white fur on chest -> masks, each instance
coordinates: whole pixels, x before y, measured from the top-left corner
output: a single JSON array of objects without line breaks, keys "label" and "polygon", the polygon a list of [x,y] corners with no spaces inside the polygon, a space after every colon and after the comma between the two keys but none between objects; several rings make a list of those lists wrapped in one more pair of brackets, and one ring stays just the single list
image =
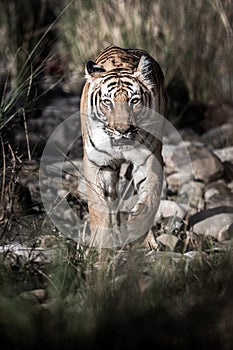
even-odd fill
[{"label": "white fur on chest", "polygon": [[95,127],[90,135],[91,139],[91,142],[88,138],[85,145],[85,151],[87,155],[89,160],[93,162],[99,166],[107,166],[115,160],[131,161],[134,165],[139,166],[145,163],[145,161],[152,152],[147,148],[139,142],[130,140],[126,140],[127,143],[122,145],[117,145],[111,138],[104,130],[100,122],[98,127],[95,122]]}]

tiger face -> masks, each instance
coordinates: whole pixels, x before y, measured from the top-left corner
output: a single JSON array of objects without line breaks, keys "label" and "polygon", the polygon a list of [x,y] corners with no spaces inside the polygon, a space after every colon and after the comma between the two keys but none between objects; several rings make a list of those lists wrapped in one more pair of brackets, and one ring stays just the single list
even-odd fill
[{"label": "tiger face", "polygon": [[136,70],[132,71],[125,69],[114,68],[111,72],[106,71],[104,67],[97,64],[95,62],[89,61],[86,66],[86,77],[89,84],[89,105],[90,115],[95,119],[101,122],[104,129],[107,135],[114,139],[126,139],[133,140],[138,130],[139,125],[143,118],[145,107],[155,108],[155,106],[151,106],[150,94],[154,86],[150,76],[151,72],[151,63],[147,57],[142,56]]}]

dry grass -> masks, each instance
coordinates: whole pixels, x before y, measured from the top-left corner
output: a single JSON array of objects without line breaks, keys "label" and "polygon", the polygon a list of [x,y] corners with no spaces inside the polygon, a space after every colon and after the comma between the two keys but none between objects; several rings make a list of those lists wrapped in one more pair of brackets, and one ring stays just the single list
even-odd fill
[{"label": "dry grass", "polygon": [[[2,70],[9,71],[14,78],[24,68],[25,75],[37,74],[37,68],[42,66],[54,55],[58,54],[65,58],[71,72],[82,76],[85,62],[89,59],[94,59],[97,54],[109,45],[117,45],[121,47],[138,47],[146,50],[160,62],[164,71],[168,84],[178,71],[182,74],[188,87],[192,99],[207,102],[213,98],[231,100],[232,90],[232,79],[231,68],[233,63],[232,44],[232,30],[233,8],[230,0],[221,1],[217,0],[176,0],[172,2],[160,0],[155,1],[129,0],[68,0],[64,1],[56,0],[37,0],[34,7],[25,5],[23,1],[3,0],[0,6],[0,35],[2,44],[0,49]],[[24,19],[30,17],[30,22]]]},{"label": "dry grass", "polygon": [[232,28],[233,8],[230,0],[222,2],[217,0],[193,0],[189,1],[179,0],[171,2],[159,0],[155,1],[128,0],[108,1],[90,0],[86,1],[78,1],[74,0],[59,24],[65,39],[63,48],[69,55],[70,68],[81,74],[85,63],[88,59],[94,59],[98,52],[113,44],[122,47],[136,47],[144,49],[151,53],[162,65],[168,84],[177,71],[181,72],[188,86],[191,98],[203,101],[221,97],[230,99],[232,91],[232,78],[230,74],[232,65]]},{"label": "dry grass", "polygon": [[[14,282],[24,276],[28,279],[30,274],[30,282],[21,280],[21,285],[15,283],[10,286],[5,282],[0,291],[0,322],[1,346],[5,349],[37,349],[48,346],[53,349],[75,349],[79,348],[92,349],[98,347],[116,349],[135,349],[148,348],[156,344],[156,349],[191,349],[196,348],[205,350],[210,349],[230,349],[231,341],[231,333],[233,325],[231,316],[232,300],[232,255],[227,253],[223,255],[215,255],[187,261],[183,260],[176,264],[163,259],[150,267],[150,273],[146,275],[145,261],[140,265],[138,257],[129,256],[128,261],[117,271],[112,260],[103,270],[94,267],[94,260],[89,257],[84,257],[83,252],[75,249],[69,252],[69,257],[64,248],[59,251],[58,258],[53,268],[44,273],[45,280],[39,279],[35,272],[37,265],[24,267],[23,271],[19,269],[8,275]],[[23,296],[20,292],[25,290],[26,286],[33,286],[33,281],[37,287],[46,287],[48,294],[46,300],[41,304]],[[149,276],[150,282],[144,290],[140,288],[143,278],[146,282]],[[1,278],[5,265],[1,265]],[[9,329],[13,331],[14,337]]]}]

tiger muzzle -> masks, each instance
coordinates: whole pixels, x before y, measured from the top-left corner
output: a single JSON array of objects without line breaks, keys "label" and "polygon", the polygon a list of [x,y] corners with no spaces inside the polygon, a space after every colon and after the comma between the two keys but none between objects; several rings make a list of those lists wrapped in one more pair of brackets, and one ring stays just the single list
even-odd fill
[{"label": "tiger muzzle", "polygon": [[133,140],[135,137],[137,133],[137,127],[133,125],[119,125],[117,124],[113,127],[107,126],[106,129],[107,134],[112,138],[117,139],[122,139]]},{"label": "tiger muzzle", "polygon": [[137,132],[137,128],[134,116],[132,111],[127,104],[121,103],[116,103],[115,106],[114,110],[111,111],[111,115],[107,126],[106,129],[109,135],[115,138],[122,138],[133,139],[135,136]]}]

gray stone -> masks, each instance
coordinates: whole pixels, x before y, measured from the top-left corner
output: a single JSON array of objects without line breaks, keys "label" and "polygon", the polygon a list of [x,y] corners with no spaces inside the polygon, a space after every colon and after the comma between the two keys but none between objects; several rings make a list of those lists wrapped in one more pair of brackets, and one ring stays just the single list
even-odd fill
[{"label": "gray stone", "polygon": [[44,289],[35,289],[30,291],[31,294],[36,296],[39,301],[42,302],[46,299],[47,295],[47,291]]},{"label": "gray stone", "polygon": [[207,208],[212,208],[222,206],[226,206],[233,207],[233,197],[231,191],[226,182],[222,179],[217,181],[213,182],[206,186],[204,194],[205,206]]},{"label": "gray stone", "polygon": [[228,183],[228,187],[231,191],[232,195],[233,193],[233,179],[232,181]]},{"label": "gray stone", "polygon": [[201,251],[189,251],[185,253],[184,254],[184,258],[192,259],[192,260],[196,259],[194,260],[200,260],[198,261],[205,259],[206,259],[206,253]]},{"label": "gray stone", "polygon": [[175,216],[181,219],[183,219],[183,218],[186,213],[186,209],[182,206],[177,203],[177,202],[170,200],[161,200],[160,203],[155,219],[155,223],[160,217],[164,217],[165,218]]},{"label": "gray stone", "polygon": [[204,183],[197,181],[190,181],[190,182],[183,184],[179,192],[180,201],[182,202],[189,203],[189,206],[198,210],[200,210],[204,208],[203,192],[205,187]]},{"label": "gray stone", "polygon": [[28,261],[32,261],[35,263],[50,263],[56,258],[57,254],[57,248],[49,248],[37,247],[32,249],[32,247],[25,246],[20,244],[5,244],[7,245],[0,246],[0,255],[3,254],[6,258],[10,257],[12,261],[16,261],[20,259],[21,258],[25,259]]},{"label": "gray stone", "polygon": [[59,247],[60,241],[59,237],[55,235],[51,234],[47,234],[39,237],[37,244],[38,244],[38,247],[45,249],[55,248]]},{"label": "gray stone", "polygon": [[192,161],[192,170],[194,177],[195,180],[203,181],[206,185],[207,184],[218,179],[222,176],[224,171],[224,167],[223,165],[217,156],[211,151],[207,149],[207,148],[200,145],[192,145],[187,149],[189,149],[189,153]]},{"label": "gray stone", "polygon": [[221,237],[223,238],[226,237],[226,239],[230,239],[233,238],[233,219],[231,223],[227,223],[226,225],[222,227],[218,234],[220,238]]},{"label": "gray stone", "polygon": [[165,144],[162,149],[162,153],[163,159],[165,166],[165,173],[168,175],[173,173],[177,171],[173,158],[173,154],[174,152],[177,148],[177,146],[173,145],[169,145]]},{"label": "gray stone", "polygon": [[144,248],[151,248],[149,249],[157,250],[158,248],[158,242],[157,244],[153,231],[154,230],[150,230],[146,236],[146,237],[141,245]]},{"label": "gray stone", "polygon": [[165,145],[163,149],[163,155],[165,166],[165,172],[168,177],[168,181],[171,186],[178,186],[179,183],[183,183],[188,182],[188,179],[192,179],[192,176],[196,180],[202,181],[206,184],[219,178],[223,175],[224,167],[221,161],[212,151],[205,147],[203,143],[197,142],[192,142],[187,141],[181,143],[178,145]]},{"label": "gray stone", "polygon": [[233,136],[232,138],[233,132],[233,123],[226,123],[219,126],[218,126],[209,130],[202,135],[202,141],[206,144],[213,149],[220,148],[221,148],[232,145],[233,143]]},{"label": "gray stone", "polygon": [[174,250],[179,240],[178,237],[177,237],[174,235],[166,233],[165,233],[163,234],[162,234],[156,238],[156,241],[164,246],[169,248],[170,250]]},{"label": "gray stone", "polygon": [[159,266],[157,265],[161,263],[161,267],[168,267],[168,264],[172,264],[174,268],[174,263],[178,263],[182,260],[183,256],[182,254],[177,252],[171,251],[160,251],[150,250],[145,256],[145,260],[149,265],[150,267]]},{"label": "gray stone", "polygon": [[33,305],[39,304],[39,300],[38,299],[35,295],[30,293],[31,292],[25,291],[19,294],[19,298],[24,301]]},{"label": "gray stone", "polygon": [[205,199],[207,199],[211,198],[212,195],[218,194],[225,195],[225,196],[230,195],[231,191],[226,182],[222,179],[220,179],[220,180],[212,182],[206,186],[204,196]]},{"label": "gray stone", "polygon": [[191,142],[187,141],[183,141],[185,142],[182,142],[177,145],[164,145],[163,148],[162,153],[165,165],[165,171],[167,175],[175,172],[182,173],[191,173],[191,161],[189,153],[189,147],[191,146]]},{"label": "gray stone", "polygon": [[35,305],[39,303],[41,303],[46,299],[47,295],[47,291],[44,289],[36,289],[34,290],[21,292],[19,295],[20,299],[24,300],[31,303]]},{"label": "gray stone", "polygon": [[205,236],[211,236],[219,241],[221,241],[232,238],[233,211],[233,208],[227,207],[216,207],[218,208],[207,209],[203,211],[197,213],[189,218],[189,223],[188,228],[197,234],[201,234]]},{"label": "gray stone", "polygon": [[213,150],[214,154],[223,162],[227,161],[233,163],[233,146],[229,146],[231,147],[226,147],[221,149],[217,149]]},{"label": "gray stone", "polygon": [[168,176],[167,179],[168,187],[172,189],[177,188],[178,188],[184,184],[185,184],[191,181],[192,179],[192,175],[191,173],[181,172],[177,172]]}]

